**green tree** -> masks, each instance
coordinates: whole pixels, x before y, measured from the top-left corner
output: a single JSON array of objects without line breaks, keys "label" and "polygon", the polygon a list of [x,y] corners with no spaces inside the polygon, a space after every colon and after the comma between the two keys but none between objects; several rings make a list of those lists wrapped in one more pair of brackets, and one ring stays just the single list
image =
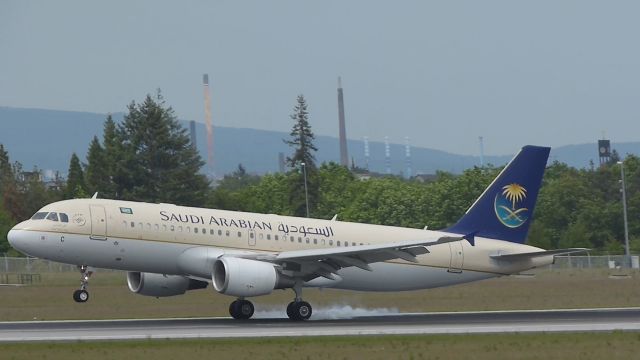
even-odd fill
[{"label": "green tree", "polygon": [[316,168],[315,161],[315,157],[314,152],[318,150],[313,143],[315,138],[308,120],[309,120],[308,106],[303,94],[297,96],[297,103],[293,110],[294,111],[289,117],[294,121],[294,125],[290,134],[291,140],[284,140],[285,143],[292,147],[294,151],[293,155],[286,159],[287,163],[290,168],[295,168],[304,162],[307,168],[312,170]]},{"label": "green tree", "polygon": [[180,125],[171,107],[167,106],[159,91],[154,98],[149,94],[141,104],[131,103],[122,123],[119,127],[115,137],[122,141],[115,153],[115,178],[119,197],[132,200],[152,202],[170,202],[184,205],[199,206],[205,203],[209,184],[205,176],[199,173],[204,163],[197,152],[191,145],[185,129]]},{"label": "green tree", "polygon": [[65,188],[64,197],[66,199],[71,199],[76,198],[82,196],[86,196],[86,189],[84,177],[84,173],[78,157],[74,152],[71,157],[67,179],[67,183]]},{"label": "green tree", "polygon": [[102,189],[107,188],[108,186],[109,179],[105,165],[105,153],[97,137],[95,135],[89,147],[89,150],[87,156],[87,163],[85,167],[85,177],[87,192],[92,194],[96,192],[102,192]]},{"label": "green tree", "polygon": [[8,232],[16,223],[9,213],[5,210],[4,205],[1,198],[0,200],[0,254],[6,254],[11,248],[7,240],[7,236]]},{"label": "green tree", "polygon": [[25,212],[25,205],[23,193],[20,190],[17,179],[17,175],[23,167],[18,163],[12,165],[8,153],[2,144],[0,145],[0,192],[3,194],[0,200],[3,204],[4,208],[12,219],[23,219]]},{"label": "green tree", "polygon": [[290,116],[294,123],[290,136],[290,140],[284,140],[285,143],[292,147],[294,151],[292,156],[288,157],[286,161],[292,170],[287,178],[289,185],[289,200],[295,216],[306,216],[307,200],[310,213],[317,207],[319,194],[318,190],[319,182],[317,176],[317,169],[315,163],[315,157],[314,152],[318,150],[313,143],[314,139],[314,135],[308,120],[309,118],[308,106],[303,94],[297,96],[297,103],[293,111],[294,111]]},{"label": "green tree", "polygon": [[124,181],[126,177],[125,171],[122,167],[122,161],[124,156],[122,148],[122,140],[115,122],[110,113],[105,120],[103,132],[103,170],[105,177],[100,190],[103,197],[117,199],[122,192],[122,189],[118,187],[116,183],[120,180]]}]

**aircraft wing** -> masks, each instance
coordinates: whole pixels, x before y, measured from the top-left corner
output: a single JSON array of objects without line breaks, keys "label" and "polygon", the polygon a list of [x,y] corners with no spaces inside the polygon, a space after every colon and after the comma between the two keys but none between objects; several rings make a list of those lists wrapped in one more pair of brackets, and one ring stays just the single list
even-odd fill
[{"label": "aircraft wing", "polygon": [[416,256],[430,252],[427,247],[459,241],[463,241],[464,237],[443,236],[435,239],[398,242],[375,245],[360,245],[346,247],[287,251],[276,254],[263,255],[257,256],[256,260],[270,261],[281,265],[286,270],[292,269],[302,272],[307,281],[320,276],[330,279],[334,279],[334,275],[338,269],[352,266],[371,271],[369,264],[389,260],[400,259],[417,263]]}]

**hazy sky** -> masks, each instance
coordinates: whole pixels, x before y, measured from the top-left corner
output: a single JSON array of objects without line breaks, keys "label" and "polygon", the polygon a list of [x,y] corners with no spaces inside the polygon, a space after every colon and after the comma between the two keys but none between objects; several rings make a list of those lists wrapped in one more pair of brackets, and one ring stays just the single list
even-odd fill
[{"label": "hazy sky", "polygon": [[299,92],[308,98],[314,132],[337,137],[336,81],[342,75],[345,95],[348,138],[382,140],[385,135],[399,144],[409,135],[413,144],[464,154],[478,153],[478,136],[484,136],[486,154],[509,154],[528,143],[553,146],[596,141],[604,132],[615,142],[640,140],[640,1],[513,1],[169,1],[0,1],[0,106],[49,108],[107,113],[122,111],[132,99],[139,100],[159,87],[180,118],[203,121],[202,73],[209,73],[212,89],[213,118],[216,125],[288,131],[292,124],[289,115]]}]

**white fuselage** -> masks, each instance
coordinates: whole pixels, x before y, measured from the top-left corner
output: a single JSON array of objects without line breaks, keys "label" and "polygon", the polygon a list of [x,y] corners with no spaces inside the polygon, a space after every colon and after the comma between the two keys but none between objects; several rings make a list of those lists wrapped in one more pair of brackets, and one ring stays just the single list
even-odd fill
[{"label": "white fuselage", "polygon": [[[69,218],[68,222],[43,219],[24,221],[12,229],[9,238],[15,248],[29,255],[59,262],[103,268],[186,276],[196,279],[211,281],[213,262],[222,255],[275,254],[285,251],[380,244],[401,241],[417,240],[452,234],[424,230],[313,219],[185,207],[168,204],[155,204],[99,199],[78,199],[58,202],[46,206],[40,211],[63,213]],[[492,239],[476,238],[474,247],[465,240],[428,247],[429,253],[417,256],[417,263],[400,260],[393,260],[371,264],[371,272],[353,266],[338,270],[336,279],[315,278],[304,285],[370,291],[394,291],[422,289],[467,282],[514,273],[552,263],[552,255],[513,261],[492,260],[491,255],[540,251],[535,247]]]}]

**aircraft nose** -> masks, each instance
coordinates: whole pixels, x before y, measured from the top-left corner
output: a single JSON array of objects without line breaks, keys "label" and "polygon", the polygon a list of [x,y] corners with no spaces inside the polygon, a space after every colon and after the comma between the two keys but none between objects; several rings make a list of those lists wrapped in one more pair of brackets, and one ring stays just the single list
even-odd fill
[{"label": "aircraft nose", "polygon": [[16,249],[16,250],[20,250],[24,247],[25,241],[25,235],[23,230],[19,230],[14,227],[8,232],[7,237],[8,241],[12,247]]}]

